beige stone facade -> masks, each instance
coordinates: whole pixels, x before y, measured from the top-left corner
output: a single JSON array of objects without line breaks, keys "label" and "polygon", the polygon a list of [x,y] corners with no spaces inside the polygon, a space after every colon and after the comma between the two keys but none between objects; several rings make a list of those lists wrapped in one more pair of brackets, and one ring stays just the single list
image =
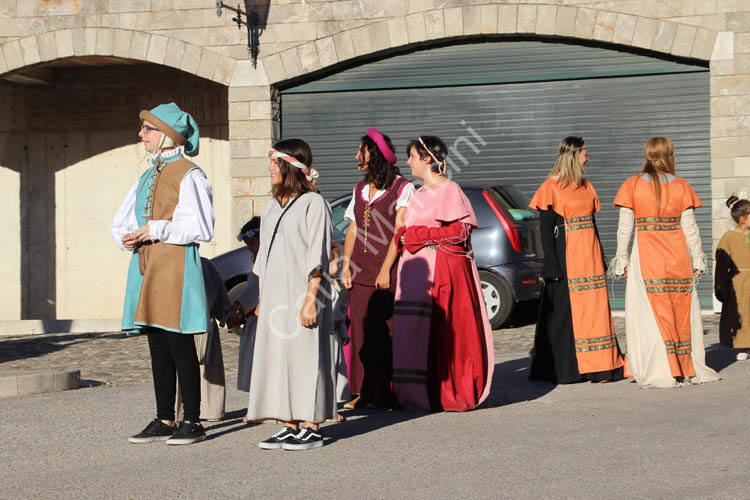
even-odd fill
[{"label": "beige stone facade", "polygon": [[[108,66],[115,59],[148,64],[151,72],[178,70],[206,83],[205,93],[226,99],[226,122],[210,125],[227,128],[225,137],[216,131],[210,153],[215,173],[212,179],[224,226],[217,225],[217,242],[206,255],[226,250],[236,244],[230,237],[249,216],[261,211],[269,192],[266,152],[279,129],[274,85],[370,55],[408,46],[486,35],[535,35],[602,42],[710,62],[711,94],[711,163],[714,242],[730,225],[724,199],[738,187],[750,184],[750,0],[626,0],[605,2],[590,0],[337,0],[246,0],[248,7],[258,6],[265,18],[257,69],[252,67],[246,48],[246,31],[233,25],[229,14],[217,18],[214,0],[0,0],[0,76],[44,83],[50,66],[57,75],[80,69],[62,62],[75,60]],[[17,82],[0,87],[0,182],[4,217],[1,223],[6,239],[6,258],[0,266],[0,277],[10,299],[0,306],[0,319],[31,317],[23,310],[23,291],[53,294],[56,310],[40,313],[61,317],[116,317],[121,291],[108,294],[101,284],[85,293],[78,282],[86,267],[74,267],[103,255],[116,260],[116,254],[104,249],[108,223],[135,172],[109,179],[97,219],[87,218],[92,200],[86,200],[84,163],[89,162],[92,175],[106,169],[106,159],[135,164],[139,151],[134,141],[113,140],[113,150],[102,146],[85,151],[75,165],[54,158],[39,179],[55,178],[56,206],[42,208],[21,199],[32,180],[12,165],[11,145],[21,140],[33,150],[41,133],[46,144],[62,140],[53,134],[83,132],[83,124],[62,130],[51,130],[49,122],[29,121],[28,109],[22,110],[20,101],[29,102],[29,93],[43,94],[44,84],[34,89]],[[49,284],[24,285],[22,236],[28,243],[32,230],[23,226],[29,215],[22,210],[42,210],[56,214],[51,232],[56,250],[50,253],[57,263],[45,272],[55,274],[54,295]],[[101,269],[111,269],[107,286],[118,286],[125,267],[98,260]],[[139,102],[132,102],[122,117],[116,117],[132,129]],[[71,258],[70,240],[85,240],[90,252]],[[92,113],[102,112],[105,106],[100,101],[89,108]],[[35,235],[32,241],[43,242],[43,235]],[[61,208],[60,199],[72,201]],[[127,149],[128,159],[117,148]]]}]

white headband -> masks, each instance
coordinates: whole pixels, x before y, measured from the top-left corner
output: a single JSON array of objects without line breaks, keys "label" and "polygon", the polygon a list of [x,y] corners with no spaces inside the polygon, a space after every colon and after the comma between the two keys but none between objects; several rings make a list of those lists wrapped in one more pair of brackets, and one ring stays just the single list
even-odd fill
[{"label": "white headband", "polygon": [[300,161],[296,158],[292,156],[272,148],[269,151],[269,156],[272,158],[276,158],[281,159],[287,162],[300,170],[305,174],[308,181],[312,181],[319,178],[319,173],[316,169],[309,167]]}]

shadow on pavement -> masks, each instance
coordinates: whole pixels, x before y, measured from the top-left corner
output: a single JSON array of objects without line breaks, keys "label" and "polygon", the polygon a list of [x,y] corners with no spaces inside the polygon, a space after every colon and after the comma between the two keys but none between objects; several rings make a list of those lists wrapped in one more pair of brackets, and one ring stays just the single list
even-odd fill
[{"label": "shadow on pavement", "polygon": [[338,440],[361,435],[371,431],[397,424],[428,415],[427,413],[411,412],[400,410],[359,410],[355,409],[342,412],[341,414],[345,416],[347,420],[338,424],[326,426],[325,429],[326,445],[333,443]]},{"label": "shadow on pavement", "polygon": [[537,322],[539,311],[539,299],[535,299],[517,303],[514,308],[510,316],[500,328],[512,328],[526,326],[535,324]]},{"label": "shadow on pavement", "polygon": [[495,365],[491,393],[479,409],[495,408],[521,402],[537,399],[552,391],[557,385],[549,382],[529,380],[530,357],[525,356],[521,358],[502,362]]},{"label": "shadow on pavement", "polygon": [[73,345],[85,342],[101,334],[93,333],[86,333],[84,334],[54,335],[36,335],[26,338],[3,340],[0,343],[0,363],[9,362],[24,359],[37,357],[59,351]]},{"label": "shadow on pavement", "polygon": [[[556,385],[551,383],[532,381],[528,380],[530,358],[524,357],[495,364],[491,394],[477,410],[490,409],[540,398],[554,389]],[[326,427],[326,436],[331,438],[325,444],[330,444],[340,439],[344,439],[425,416],[427,413],[408,412],[397,410],[385,412],[381,410],[352,410],[341,413],[347,417],[347,421],[340,424]],[[351,418],[360,416],[365,418]]]},{"label": "shadow on pavement", "polygon": [[706,364],[718,372],[720,372],[736,361],[736,350],[725,347],[718,343],[715,343],[705,348],[706,360]]},{"label": "shadow on pavement", "polygon": [[[226,413],[224,419],[219,422],[214,422],[204,421],[202,422],[207,433],[207,440],[214,439],[230,433],[243,430],[261,424],[253,422],[246,422],[241,419],[246,415],[246,409],[242,409],[240,410],[234,410]],[[218,432],[212,432],[219,429],[224,429]]]}]

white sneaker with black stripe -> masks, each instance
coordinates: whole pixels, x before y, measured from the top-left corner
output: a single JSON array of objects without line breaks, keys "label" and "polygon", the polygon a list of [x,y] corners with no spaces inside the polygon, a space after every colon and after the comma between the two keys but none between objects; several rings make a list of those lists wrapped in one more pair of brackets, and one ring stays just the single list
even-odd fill
[{"label": "white sneaker with black stripe", "polygon": [[296,451],[322,447],[324,443],[323,440],[322,435],[318,432],[306,427],[302,427],[298,434],[294,438],[286,440],[282,445],[282,449]]},{"label": "white sneaker with black stripe", "polygon": [[300,433],[298,431],[286,426],[284,428],[269,438],[259,443],[258,446],[262,449],[270,450],[281,449],[283,443],[291,440],[295,440],[297,435]]}]

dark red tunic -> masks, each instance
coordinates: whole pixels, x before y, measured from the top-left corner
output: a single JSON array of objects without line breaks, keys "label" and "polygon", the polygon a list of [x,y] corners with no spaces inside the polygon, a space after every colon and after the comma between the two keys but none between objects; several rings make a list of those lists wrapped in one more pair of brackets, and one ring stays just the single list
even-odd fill
[{"label": "dark red tunic", "polygon": [[376,290],[375,282],[394,234],[397,201],[404,188],[411,181],[399,176],[384,194],[372,202],[361,196],[365,181],[358,182],[355,188],[355,201],[354,208],[357,236],[351,261],[353,287],[348,292],[348,310],[350,322],[351,354],[348,370],[351,394],[362,394],[385,402],[389,394],[392,375],[392,354],[391,331],[397,266],[393,266],[391,273],[391,285],[389,290]]}]

